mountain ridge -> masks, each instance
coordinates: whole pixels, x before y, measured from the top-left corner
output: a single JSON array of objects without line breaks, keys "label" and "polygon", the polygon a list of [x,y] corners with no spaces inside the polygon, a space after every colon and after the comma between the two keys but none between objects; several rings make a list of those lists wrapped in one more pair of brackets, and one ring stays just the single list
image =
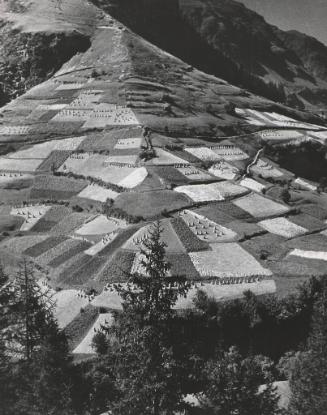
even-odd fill
[{"label": "mountain ridge", "polygon": [[[294,46],[298,41],[289,42],[285,45],[282,31],[266,22],[263,17],[248,9],[241,3],[231,0],[210,1],[206,0],[172,0],[168,2],[143,0],[132,2],[125,0],[118,3],[114,0],[107,1],[93,0],[96,5],[103,8],[132,29],[160,47],[169,51],[198,68],[271,99],[284,102],[302,109],[317,110],[324,110],[326,105],[325,92],[327,86],[324,61],[327,52],[327,48],[317,41],[313,44],[316,55],[323,57],[311,61],[311,66],[305,64],[310,61],[309,57],[297,54],[300,48]],[[316,97],[314,102],[306,101],[300,93],[307,88],[312,88]],[[315,78],[315,73],[323,78]],[[305,35],[305,39],[311,39]],[[187,45],[188,36],[190,40]]]}]

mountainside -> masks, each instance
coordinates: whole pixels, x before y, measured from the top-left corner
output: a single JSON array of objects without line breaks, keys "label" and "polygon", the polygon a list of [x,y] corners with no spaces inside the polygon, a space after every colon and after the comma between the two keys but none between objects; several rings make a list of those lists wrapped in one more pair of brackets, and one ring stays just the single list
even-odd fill
[{"label": "mountainside", "polygon": [[[62,45],[72,36],[87,40],[74,51],[74,47],[63,46],[67,53],[61,61],[44,59],[49,68],[34,81],[38,84],[0,109],[0,257],[8,274],[15,271],[23,256],[35,266],[41,283],[52,288],[59,305],[55,311],[61,328],[71,323],[80,325],[85,317],[79,310],[89,304],[97,309],[121,309],[121,300],[112,290],[112,283],[126,283],[126,272],[143,272],[140,245],[148,236],[149,224],[160,219],[172,276],[187,276],[193,287],[188,297],[179,299],[178,308],[191,308],[198,286],[216,299],[239,298],[247,289],[259,295],[276,293],[281,296],[293,291],[298,283],[313,275],[325,275],[327,270],[327,177],[327,127],[323,119],[309,112],[300,111],[261,97],[204,71],[179,58],[188,35],[191,42],[187,50],[191,59],[194,49],[202,53],[209,72],[211,59],[219,67],[211,48],[189,25],[177,38],[172,21],[167,44],[175,40],[176,56],[151,43],[106,12],[82,0],[33,0],[27,9],[9,1],[11,14],[6,17],[5,27],[13,29],[18,42],[26,35],[42,41],[50,35],[62,40]],[[246,65],[246,55],[235,46],[232,56]],[[258,16],[258,29],[264,39],[265,23]],[[39,68],[36,58],[45,56],[42,49],[39,55],[31,53],[31,61]],[[194,7],[203,2],[193,1],[184,4]],[[173,3],[167,3],[167,20]],[[197,8],[193,16],[196,21],[201,14]],[[281,58],[280,65],[286,70],[286,62]],[[262,39],[262,53],[268,40]],[[267,60],[274,53],[267,50]],[[38,18],[42,24],[36,32]],[[142,27],[150,28],[146,19]],[[235,45],[240,41],[235,33]],[[224,51],[228,50],[227,36]],[[9,36],[3,43],[8,46]],[[225,57],[227,64],[233,60]]]},{"label": "mountainside", "polygon": [[[94,0],[95,4],[112,14],[139,34],[166,50],[195,66],[266,97],[300,108],[314,110],[323,109],[327,106],[326,93],[327,84],[326,65],[327,47],[316,40],[305,35],[292,32],[284,32],[266,23],[261,16],[248,9],[242,4],[232,0],[98,0]],[[314,98],[310,98],[306,92],[310,89]]]}]

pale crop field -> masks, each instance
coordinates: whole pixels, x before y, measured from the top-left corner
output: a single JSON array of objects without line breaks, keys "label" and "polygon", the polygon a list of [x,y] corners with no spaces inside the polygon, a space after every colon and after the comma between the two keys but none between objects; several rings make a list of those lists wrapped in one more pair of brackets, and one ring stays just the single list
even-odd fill
[{"label": "pale crop field", "polygon": [[216,223],[201,215],[189,210],[183,210],[179,215],[187,225],[194,234],[200,239],[209,243],[225,242],[234,241],[237,239],[237,234],[233,231]]},{"label": "pale crop field", "polygon": [[102,328],[103,326],[107,327],[113,324],[114,319],[112,313],[104,313],[99,315],[96,321],[84,338],[80,344],[73,350],[73,354],[95,354],[95,351],[92,346],[92,342],[93,338],[97,333],[102,332]]},{"label": "pale crop field", "polygon": [[189,162],[181,158],[176,156],[171,153],[160,148],[155,149],[156,153],[156,157],[155,158],[151,160],[153,165],[189,165]]},{"label": "pale crop field", "polygon": [[185,194],[189,197],[195,202],[218,201],[223,201],[224,199],[222,195],[215,189],[211,187],[208,186],[210,185],[188,185],[184,186],[180,186],[173,189],[177,192]]},{"label": "pale crop field", "polygon": [[41,104],[35,109],[38,111],[59,111],[63,109],[69,105],[67,104]]},{"label": "pale crop field", "polygon": [[199,159],[203,161],[217,161],[221,159],[216,152],[215,152],[207,147],[188,147],[184,149],[186,150],[185,151],[193,155]]},{"label": "pale crop field", "polygon": [[113,190],[104,188],[96,184],[90,184],[77,195],[79,197],[102,202],[106,202],[107,199],[112,199],[112,200],[116,199],[119,194]]},{"label": "pale crop field", "polygon": [[84,84],[80,83],[64,83],[60,85],[56,88],[56,91],[75,90],[78,90],[82,88],[83,88]]},{"label": "pale crop field", "polygon": [[52,123],[76,122],[83,122],[89,118],[90,118],[92,114],[92,110],[90,109],[86,109],[72,108],[66,107],[55,115],[50,121]]},{"label": "pale crop field", "polygon": [[126,228],[128,224],[124,220],[113,218],[108,218],[104,215],[100,215],[86,223],[81,227],[75,231],[76,234],[81,236],[92,235],[101,235],[110,233],[115,231],[119,229]]},{"label": "pale crop field", "polygon": [[107,156],[97,154],[93,154],[81,153],[83,154],[71,155],[58,170],[61,172],[67,173],[72,172],[79,175],[95,177],[109,183],[117,184],[117,185],[132,173],[139,169],[138,168],[118,165],[106,165]]},{"label": "pale crop field", "polygon": [[304,138],[304,137],[303,133],[296,130],[265,130],[263,131],[258,133],[264,141],[265,140],[278,140],[276,141],[284,140],[288,141],[291,139],[299,139]]},{"label": "pale crop field", "polygon": [[195,267],[201,276],[202,277],[240,277],[263,276],[271,276],[272,274],[270,270],[263,268],[259,262],[239,245],[236,243],[219,243],[211,245],[212,250],[208,251],[203,251],[190,253],[189,255]]},{"label": "pale crop field", "polygon": [[31,127],[27,126],[0,126],[0,135],[7,135],[9,136],[14,135],[12,136],[19,135],[24,135],[28,134],[31,130]]},{"label": "pale crop field", "polygon": [[257,163],[255,165],[251,166],[251,171],[265,178],[266,177],[277,178],[283,176],[283,173],[269,163],[263,160],[259,159]]},{"label": "pale crop field", "polygon": [[181,173],[187,178],[191,180],[207,180],[211,178],[211,176],[204,171],[190,165],[191,166],[177,168],[177,170]]},{"label": "pale crop field", "polygon": [[[90,303],[95,307],[107,307],[113,310],[122,310],[122,300],[120,296],[118,294],[113,288],[108,288],[110,289],[104,289],[100,295],[96,296],[92,302]],[[125,286],[125,283],[120,285]]]},{"label": "pale crop field", "polygon": [[244,178],[246,179],[241,180],[240,185],[245,187],[249,189],[257,192],[260,193],[266,188],[266,186],[253,179],[249,178]]},{"label": "pale crop field", "polygon": [[115,145],[114,148],[117,149],[135,149],[140,148],[140,147],[142,143],[142,138],[129,138],[125,139],[119,139]]},{"label": "pale crop field", "polygon": [[294,180],[294,183],[298,185],[306,190],[315,191],[317,190],[317,186],[308,182],[305,180],[301,178],[296,178],[298,179]]},{"label": "pale crop field", "polygon": [[257,194],[251,194],[233,201],[232,203],[250,214],[255,217],[260,218],[266,217],[270,216],[281,215],[289,211],[288,207]]},{"label": "pale crop field", "polygon": [[104,91],[98,90],[93,91],[91,90],[84,90],[83,92],[79,94],[79,96],[70,103],[69,106],[70,109],[79,108],[79,109],[88,108],[88,109],[93,108],[93,104],[98,102],[102,96],[101,97],[101,93]]},{"label": "pale crop field", "polygon": [[85,129],[99,128],[103,128],[107,126],[118,126],[139,125],[139,122],[134,112],[129,108],[105,103],[101,103],[97,105],[94,105],[92,109],[89,113],[85,115],[85,122],[82,128]]},{"label": "pale crop field", "polygon": [[[71,172],[77,174],[82,174],[84,169],[83,168],[83,167],[86,162],[91,156],[89,153],[83,153],[79,154],[71,154],[60,167],[57,171],[66,173]],[[103,160],[104,162],[104,156],[103,158],[102,162]],[[83,176],[86,173],[84,172]]]},{"label": "pale crop field", "polygon": [[13,208],[11,211],[11,215],[15,216],[19,216],[23,218],[24,218],[25,222],[23,224],[20,229],[22,231],[27,231],[31,229],[51,208],[53,206],[39,205],[33,205],[31,206],[24,207],[18,208]]},{"label": "pale crop field", "polygon": [[291,238],[305,234],[307,231],[307,229],[293,223],[287,219],[283,217],[277,218],[265,220],[258,223],[260,226],[269,232],[287,238]]},{"label": "pale crop field", "polygon": [[86,307],[89,303],[89,299],[85,296],[81,295],[81,292],[74,290],[61,290],[63,291],[56,292],[53,297],[53,301],[55,301],[55,306],[54,315],[58,322],[59,328],[63,329],[65,327],[79,314],[81,308]]},{"label": "pale crop field", "polygon": [[210,168],[209,171],[210,173],[219,178],[226,180],[231,180],[235,179],[235,178],[239,172],[239,170],[234,166],[233,166],[225,161],[219,161]]},{"label": "pale crop field", "polygon": [[119,155],[109,156],[106,161],[106,165],[110,165],[110,163],[115,163],[128,164],[135,165],[138,159],[138,155],[136,154],[134,155]]},{"label": "pale crop field", "polygon": [[34,176],[30,174],[14,173],[0,173],[0,184],[5,184],[14,182],[18,180],[23,180],[32,179]]},{"label": "pale crop field", "polygon": [[41,164],[43,161],[43,159],[20,159],[10,158],[0,157],[0,170],[10,172],[26,173],[35,172]]},{"label": "pale crop field", "polygon": [[227,198],[237,196],[244,194],[249,191],[243,187],[230,182],[224,181],[225,182],[214,183],[203,185],[198,185],[180,186],[173,189],[178,192],[183,193],[190,197],[194,202],[219,201],[223,201]]},{"label": "pale crop field", "polygon": [[129,189],[131,189],[139,185],[145,180],[148,175],[148,171],[145,167],[141,167],[131,172],[131,173],[118,183],[119,186]]},{"label": "pale crop field", "polygon": [[249,158],[248,153],[247,155],[244,151],[237,147],[228,145],[223,145],[219,146],[216,146],[211,148],[217,155],[218,157],[227,161],[232,161],[245,160]]},{"label": "pale crop field", "polygon": [[33,158],[31,159],[47,158],[53,150],[62,150],[73,151],[78,148],[78,147],[86,137],[82,136],[78,137],[69,138],[61,140],[53,140],[38,144],[32,146],[24,150],[21,150],[14,153],[8,155],[7,157],[18,159],[26,159]]},{"label": "pale crop field", "polygon": [[327,251],[312,251],[308,250],[294,249],[293,251],[289,253],[289,255],[294,256],[300,257],[302,258],[316,260],[327,261]]}]

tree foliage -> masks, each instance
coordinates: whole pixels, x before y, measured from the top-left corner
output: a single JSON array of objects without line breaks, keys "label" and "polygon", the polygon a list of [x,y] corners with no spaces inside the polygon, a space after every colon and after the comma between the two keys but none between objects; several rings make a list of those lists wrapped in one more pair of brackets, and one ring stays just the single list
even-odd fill
[{"label": "tree foliage", "polygon": [[311,332],[305,350],[289,356],[286,362],[286,372],[290,380],[291,394],[290,408],[289,411],[291,415],[311,415],[327,413],[327,287],[325,283],[325,289],[320,295],[315,305]]},{"label": "tree foliage", "polygon": [[[218,415],[232,415],[236,414],[249,415],[273,415],[279,413],[278,404],[278,398],[274,390],[272,383],[271,371],[273,364],[269,359],[259,356],[243,358],[237,349],[233,347],[221,354],[207,364],[205,370],[207,380],[204,391],[200,398],[203,407],[207,409],[209,414]],[[265,385],[265,387],[260,389],[260,385]]]},{"label": "tree foliage", "polygon": [[162,230],[159,223],[155,223],[152,228],[148,238],[143,242],[140,252],[140,271],[129,275],[127,285],[115,287],[123,299],[123,312],[117,315],[113,326],[109,331],[111,338],[108,354],[108,358],[112,365],[116,378],[116,386],[119,398],[111,406],[113,413],[122,414],[170,414],[179,407],[182,401],[181,384],[181,377],[182,365],[176,357],[171,339],[169,327],[173,326],[175,315],[173,308],[179,296],[187,293],[188,285],[183,279],[169,279],[169,265],[165,259],[165,244],[161,240]]},{"label": "tree foliage", "polygon": [[16,276],[8,280],[0,269],[1,292],[0,317],[0,362],[1,392],[5,398],[2,402],[0,413],[8,415],[42,415],[46,414],[57,415],[71,415],[75,414],[72,398],[73,378],[74,378],[72,362],[69,354],[66,336],[58,327],[52,313],[53,309],[53,303],[47,289],[43,288],[36,280],[32,266],[25,261],[23,261]]}]

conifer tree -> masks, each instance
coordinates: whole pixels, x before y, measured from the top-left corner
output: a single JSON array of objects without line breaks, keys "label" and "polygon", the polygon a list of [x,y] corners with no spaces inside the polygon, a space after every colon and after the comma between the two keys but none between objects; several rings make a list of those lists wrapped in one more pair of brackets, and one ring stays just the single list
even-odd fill
[{"label": "conifer tree", "polygon": [[6,330],[9,324],[10,318],[9,308],[12,300],[12,293],[10,289],[8,276],[4,272],[2,265],[0,263],[0,395],[1,399],[0,410],[0,414],[6,414],[11,404],[12,378],[10,362],[6,347]]},{"label": "conifer tree", "polygon": [[298,353],[290,357],[288,363],[288,372],[291,390],[291,398],[289,411],[291,415],[314,415],[327,413],[327,290],[326,286],[315,305],[312,326],[312,330],[307,345],[306,350]]},{"label": "conifer tree", "polygon": [[118,391],[118,398],[115,403],[111,405],[112,412],[123,415],[130,415],[138,413],[145,415],[171,414],[179,407],[182,401],[179,376],[181,368],[179,362],[175,357],[169,332],[169,328],[175,314],[173,308],[179,296],[187,293],[188,285],[184,278],[169,279],[169,271],[170,267],[165,258],[165,244],[161,239],[162,230],[159,222],[152,226],[147,239],[143,243],[140,250],[140,267],[138,272],[128,275],[128,282],[127,286],[118,285],[116,288],[123,300],[123,312],[116,316],[115,323],[109,333],[114,340],[110,344],[108,356],[116,378],[116,387]]},{"label": "conifer tree", "polygon": [[54,304],[51,298],[50,291],[45,287],[41,287],[36,280],[33,267],[24,259],[20,266],[15,279],[10,285],[14,298],[12,299],[9,312],[11,321],[7,331],[7,336],[8,346],[16,357],[28,360],[32,358],[33,353],[38,350],[42,338],[45,334],[48,327],[53,321],[53,313]]},{"label": "conifer tree", "polygon": [[[272,362],[267,358],[258,356],[243,358],[236,348],[232,347],[227,352],[223,352],[218,355],[216,359],[211,361],[206,365],[205,372],[207,380],[203,394],[200,395],[200,401],[206,414],[219,415],[232,415],[236,414],[245,415],[275,415],[280,414],[278,407],[278,399],[271,382],[270,370],[272,367]],[[261,385],[266,387],[260,388]]]},{"label": "conifer tree", "polygon": [[[25,259],[21,265],[15,278],[7,279],[0,274],[0,280],[5,282],[5,291],[0,290],[0,296],[6,299],[6,303],[2,303],[0,309],[1,334],[0,343],[0,365],[5,366],[10,377],[5,387],[7,400],[4,415],[42,415],[46,414],[57,415],[71,415],[75,414],[72,398],[73,367],[66,336],[59,328],[53,316],[54,303],[48,288],[36,280],[33,268]],[[0,377],[2,372],[0,366]]]}]

